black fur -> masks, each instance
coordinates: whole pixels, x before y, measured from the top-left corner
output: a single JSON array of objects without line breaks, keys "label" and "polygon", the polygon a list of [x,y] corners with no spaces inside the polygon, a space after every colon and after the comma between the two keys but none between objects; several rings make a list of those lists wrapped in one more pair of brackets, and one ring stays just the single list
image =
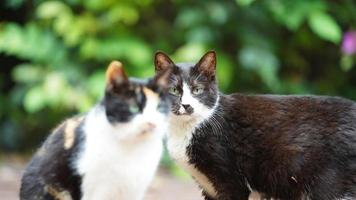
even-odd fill
[{"label": "black fur", "polygon": [[[249,185],[252,189],[261,193],[266,197],[272,197],[276,199],[293,200],[309,199],[314,200],[335,200],[347,197],[356,200],[356,103],[342,98],[322,96],[290,96],[268,95],[250,95],[234,94],[228,95],[218,94],[215,79],[211,74],[199,72],[195,64],[177,65],[173,63],[165,66],[174,68],[171,79],[171,86],[180,87],[182,79],[194,87],[193,80],[199,77],[198,83],[206,86],[203,95],[195,97],[209,108],[216,103],[216,97],[220,96],[217,108],[212,117],[200,124],[194,133],[186,152],[192,164],[210,180],[217,192],[217,200],[247,200],[250,194]],[[176,96],[172,112],[176,114],[180,104],[180,97]],[[210,200],[214,200],[203,190],[203,195]],[[162,61],[171,61],[167,58]]]},{"label": "black fur", "polygon": [[77,159],[85,140],[85,136],[82,130],[82,119],[77,128],[75,128],[75,138],[73,146],[69,149],[65,150],[63,147],[64,141],[64,133],[67,123],[62,124],[50,135],[41,148],[34,156],[28,165],[22,179],[20,195],[20,199],[25,200],[35,200],[39,199],[48,200],[56,200],[53,196],[49,194],[47,189],[50,187],[55,188],[58,192],[65,191],[69,192],[73,199],[81,199],[81,193],[80,187],[81,183],[81,177],[73,167],[73,164]]},{"label": "black fur", "polygon": [[301,97],[291,96],[253,96],[234,94],[232,95],[221,95],[216,113],[199,128],[195,132],[187,151],[191,162],[208,177],[218,192],[218,199],[247,199],[250,192],[247,186],[248,182],[252,189],[278,199],[294,200],[304,199],[307,194],[310,199],[323,200],[341,199],[345,195],[356,199],[356,103],[341,98],[308,96]]}]

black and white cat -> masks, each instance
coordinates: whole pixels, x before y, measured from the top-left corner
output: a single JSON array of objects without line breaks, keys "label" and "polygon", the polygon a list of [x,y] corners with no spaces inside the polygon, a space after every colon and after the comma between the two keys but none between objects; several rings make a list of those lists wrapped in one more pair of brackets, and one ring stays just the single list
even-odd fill
[{"label": "black and white cat", "polygon": [[216,76],[216,52],[210,51],[203,56],[197,64],[175,64],[168,56],[161,52],[155,54],[155,66],[157,73],[171,68],[170,83],[170,95],[173,100],[172,111],[169,116],[168,141],[167,145],[171,157],[193,177],[203,190],[204,197],[209,200],[247,200],[251,193],[258,192],[261,197],[288,200],[347,200],[356,199],[356,103],[350,100],[336,97],[318,96],[247,95],[238,94],[224,95],[217,90]]},{"label": "black and white cat", "polygon": [[146,80],[128,79],[120,62],[115,61],[110,64],[106,73],[106,88],[104,98],[85,115],[71,118],[65,121],[55,129],[29,163],[23,175],[20,196],[21,200],[50,200],[54,199],[69,200],[141,200],[157,168],[162,152],[162,139],[166,130],[167,124],[166,116],[169,112],[170,102],[167,98],[167,92],[168,72],[160,74],[153,79]]}]

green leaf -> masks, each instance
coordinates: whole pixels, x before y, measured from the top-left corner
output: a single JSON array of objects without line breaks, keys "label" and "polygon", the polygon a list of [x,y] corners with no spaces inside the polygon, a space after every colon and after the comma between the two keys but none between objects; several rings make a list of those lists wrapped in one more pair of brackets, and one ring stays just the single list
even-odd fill
[{"label": "green leaf", "polygon": [[233,62],[227,57],[225,55],[218,52],[217,67],[217,73],[219,84],[219,88],[224,91],[226,91],[231,85],[235,76],[234,69],[233,71],[234,66]]},{"label": "green leaf", "polygon": [[6,6],[11,8],[16,9],[23,5],[25,0],[6,0],[5,4]]},{"label": "green leaf", "polygon": [[295,31],[300,27],[305,20],[310,14],[310,13],[322,11],[326,9],[326,5],[325,2],[318,0],[300,0],[296,1],[274,0],[268,0],[267,3],[268,7],[271,11],[272,15],[276,18],[276,20],[283,24],[289,29]]},{"label": "green leaf", "polygon": [[243,67],[247,69],[253,70],[257,72],[261,78],[264,83],[271,89],[275,91],[279,89],[280,85],[277,72],[279,67],[279,62],[276,56],[272,53],[271,49],[265,48],[258,46],[246,46],[240,51],[239,56],[239,60]]},{"label": "green leaf", "polygon": [[91,11],[106,11],[119,2],[120,3],[122,3],[122,1],[108,0],[102,1],[104,0],[84,0],[86,1],[82,1],[83,6],[88,10]]},{"label": "green leaf", "polygon": [[39,5],[36,11],[36,13],[39,18],[48,19],[56,17],[62,14],[63,13],[71,11],[69,10],[71,9],[62,2],[58,1],[45,1]]},{"label": "green leaf", "polygon": [[214,38],[212,33],[214,32],[208,27],[196,27],[194,28],[193,28],[189,31],[188,31],[186,35],[187,39],[187,41],[192,42],[206,43],[212,41]]},{"label": "green leaf", "polygon": [[65,35],[67,30],[70,29],[70,25],[71,26],[73,21],[73,17],[71,13],[67,12],[63,12],[65,13],[61,13],[54,21],[53,26],[54,31],[58,33],[60,35]]},{"label": "green leaf", "polygon": [[217,3],[210,2],[212,3],[207,4],[207,8],[211,21],[217,24],[222,24],[226,23],[226,22],[228,18],[228,12],[226,12],[226,6],[223,4],[216,2]]},{"label": "green leaf", "polygon": [[193,7],[189,7],[189,8],[182,9],[179,13],[176,19],[176,26],[179,28],[190,28],[194,27],[198,24],[201,24],[204,20],[204,16],[205,14],[202,9],[198,9]]},{"label": "green leaf", "polygon": [[248,6],[256,0],[235,0],[238,5],[243,6]]},{"label": "green leaf", "polygon": [[343,55],[340,62],[341,66],[341,69],[346,72],[352,69],[354,64],[354,61],[352,56],[350,55]]},{"label": "green leaf", "polygon": [[105,72],[102,70],[98,70],[92,74],[88,79],[87,83],[90,87],[90,93],[93,97],[98,98],[103,95],[103,93],[105,86]]},{"label": "green leaf", "polygon": [[137,71],[138,75],[147,75],[145,71],[147,64],[152,62],[152,51],[149,45],[144,41],[135,36],[111,36],[100,40],[92,38],[87,38],[83,43],[80,50],[81,55],[85,58],[95,58],[98,60],[107,62],[107,61],[119,58],[121,59],[125,58],[131,62],[135,67],[141,68],[140,71]]},{"label": "green leaf", "polygon": [[12,74],[13,77],[15,81],[25,83],[32,83],[43,79],[44,74],[43,72],[43,68],[40,66],[29,64],[21,64],[16,66]]},{"label": "green leaf", "polygon": [[41,62],[50,63],[58,62],[64,59],[65,54],[65,50],[62,45],[57,39],[52,32],[43,29],[39,27],[39,25],[33,23],[29,23],[24,27],[14,23],[7,23],[0,31],[0,52],[15,56],[19,58],[26,59],[37,62]]},{"label": "green leaf", "polygon": [[120,21],[126,24],[130,25],[134,24],[138,21],[139,17],[139,14],[135,7],[129,5],[121,4],[114,7],[109,10],[107,16],[109,20],[113,23]]},{"label": "green leaf", "polygon": [[46,78],[43,83],[43,88],[46,100],[49,105],[58,105],[62,99],[64,96],[65,98],[65,89],[69,87],[67,81],[63,76],[63,74],[56,72],[52,72],[48,74],[47,74]]},{"label": "green leaf", "polygon": [[32,88],[26,93],[24,100],[24,106],[26,110],[30,113],[33,113],[38,111],[45,107],[46,103],[44,92],[42,87],[41,86],[37,86]]},{"label": "green leaf", "polygon": [[195,62],[199,60],[201,57],[206,51],[206,49],[204,45],[200,43],[188,43],[184,45],[177,49],[176,54],[177,60],[193,61]]},{"label": "green leaf", "polygon": [[333,18],[333,17],[328,14],[324,12],[312,12],[308,19],[309,25],[312,31],[321,38],[330,41],[334,43],[339,43],[341,39],[341,29],[337,23]]}]

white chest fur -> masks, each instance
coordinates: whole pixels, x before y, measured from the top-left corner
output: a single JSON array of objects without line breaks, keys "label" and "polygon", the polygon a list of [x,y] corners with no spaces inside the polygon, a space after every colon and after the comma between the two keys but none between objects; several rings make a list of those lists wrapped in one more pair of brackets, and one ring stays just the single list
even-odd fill
[{"label": "white chest fur", "polygon": [[213,186],[209,179],[191,164],[189,163],[189,159],[187,155],[186,149],[189,144],[192,137],[192,133],[197,122],[189,122],[179,119],[175,116],[171,115],[168,130],[168,136],[167,145],[170,155],[178,164],[181,167],[189,173],[202,188],[206,192],[212,197],[216,197],[216,191]]},{"label": "white chest fur", "polygon": [[136,135],[130,138],[123,138],[118,134],[130,127],[119,127],[113,128],[109,126],[103,116],[92,116],[89,114],[84,126],[84,131],[86,134],[86,139],[84,148],[76,165],[79,173],[83,176],[82,185],[82,189],[83,195],[82,200],[115,200],[120,199],[135,200],[139,200],[143,199],[145,191],[152,179],[160,159],[162,150],[162,134],[153,133],[149,133],[145,135]]}]

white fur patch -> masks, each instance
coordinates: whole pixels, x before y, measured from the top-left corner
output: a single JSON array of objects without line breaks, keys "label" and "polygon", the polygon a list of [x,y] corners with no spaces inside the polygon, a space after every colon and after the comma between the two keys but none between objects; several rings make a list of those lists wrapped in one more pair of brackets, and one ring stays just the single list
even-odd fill
[{"label": "white fur patch", "polygon": [[192,137],[193,132],[199,125],[201,123],[212,115],[217,105],[217,104],[211,109],[202,104],[196,99],[192,96],[189,88],[187,84],[183,82],[183,89],[182,104],[188,104],[193,107],[194,111],[191,115],[176,115],[171,113],[169,116],[168,136],[167,145],[169,152],[171,156],[178,164],[180,166],[189,173],[208,194],[213,197],[216,197],[217,195],[216,191],[212,184],[206,176],[189,163],[189,159],[187,155],[186,149],[189,144]]},{"label": "white fur patch", "polygon": [[189,104],[193,107],[196,106],[200,106],[196,104],[200,104],[197,99],[194,98],[191,94],[189,86],[184,81],[183,86],[183,94],[181,104]]},{"label": "white fur patch", "polygon": [[162,152],[162,138],[165,131],[166,120],[164,115],[157,111],[158,100],[148,98],[146,105],[142,114],[138,115],[128,123],[119,123],[114,126],[107,121],[104,109],[98,106],[91,110],[86,119],[84,126],[84,132],[86,135],[86,139],[84,148],[77,163],[75,163],[80,175],[83,175],[82,186],[83,196],[82,200],[96,200],[100,199],[107,200],[121,199],[134,200],[141,200],[157,168]]}]

